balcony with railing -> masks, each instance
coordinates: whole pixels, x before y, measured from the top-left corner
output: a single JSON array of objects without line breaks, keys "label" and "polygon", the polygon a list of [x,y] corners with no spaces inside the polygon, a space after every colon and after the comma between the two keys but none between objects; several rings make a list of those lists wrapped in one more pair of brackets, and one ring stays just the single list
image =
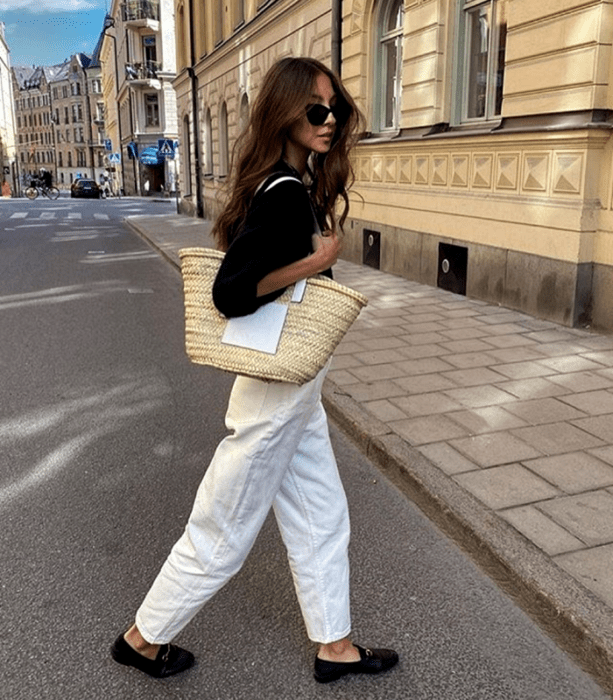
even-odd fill
[{"label": "balcony with railing", "polygon": [[155,28],[153,24],[159,22],[160,18],[160,9],[158,0],[129,0],[121,5],[123,22],[139,27],[150,27]]},{"label": "balcony with railing", "polygon": [[147,61],[140,63],[130,63],[125,65],[125,71],[126,79],[136,86],[139,85],[149,87],[157,87],[157,84],[153,82],[158,80],[158,73],[162,68],[162,64],[154,61]]}]

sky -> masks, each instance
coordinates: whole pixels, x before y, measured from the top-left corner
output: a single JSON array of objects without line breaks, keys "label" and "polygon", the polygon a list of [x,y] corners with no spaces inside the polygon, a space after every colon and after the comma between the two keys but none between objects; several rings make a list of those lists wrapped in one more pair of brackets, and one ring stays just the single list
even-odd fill
[{"label": "sky", "polygon": [[0,21],[5,22],[5,37],[10,50],[11,66],[54,65],[61,63],[72,55],[80,52],[91,54],[95,47],[102,29],[104,18],[111,0],[0,0]]}]

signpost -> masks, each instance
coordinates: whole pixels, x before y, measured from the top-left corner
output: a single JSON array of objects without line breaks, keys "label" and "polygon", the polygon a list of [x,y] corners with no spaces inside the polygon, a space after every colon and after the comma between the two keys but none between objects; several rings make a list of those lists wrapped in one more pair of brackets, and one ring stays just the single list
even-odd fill
[{"label": "signpost", "polygon": [[177,177],[175,155],[175,150],[178,146],[178,142],[167,138],[167,139],[158,139],[158,152],[160,156],[167,160],[172,160],[174,163],[173,174],[175,194],[177,201],[177,208],[178,206]]},{"label": "signpost", "polygon": [[[108,160],[112,167],[108,170],[113,173],[111,174],[113,185],[115,185],[115,175],[114,177],[115,168],[114,166],[121,163],[121,153],[108,153]],[[121,196],[119,188],[114,186],[113,189],[117,191],[117,196]]]}]

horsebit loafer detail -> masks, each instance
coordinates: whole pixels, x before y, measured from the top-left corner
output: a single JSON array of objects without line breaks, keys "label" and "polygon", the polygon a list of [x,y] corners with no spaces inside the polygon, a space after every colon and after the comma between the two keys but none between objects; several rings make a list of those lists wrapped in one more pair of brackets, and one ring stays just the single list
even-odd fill
[{"label": "horsebit loafer detail", "polygon": [[351,673],[355,674],[359,673],[374,674],[388,670],[398,662],[399,656],[395,651],[386,649],[366,649],[359,646],[355,645],[360,654],[360,661],[356,662],[343,663],[333,662],[323,660],[316,656],[314,678],[321,683],[327,683],[338,679],[343,676]]},{"label": "horsebit loafer detail", "polygon": [[153,677],[164,678],[182,672],[193,665],[195,658],[192,653],[173,644],[167,644],[161,645],[156,658],[152,660],[147,658],[133,649],[125,640],[122,633],[111,646],[111,655],[114,660],[121,664],[134,667]]}]

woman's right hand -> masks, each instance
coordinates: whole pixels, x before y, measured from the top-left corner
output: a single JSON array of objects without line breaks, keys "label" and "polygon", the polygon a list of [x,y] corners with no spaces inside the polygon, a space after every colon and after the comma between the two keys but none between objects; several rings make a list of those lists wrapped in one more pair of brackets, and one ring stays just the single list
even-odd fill
[{"label": "woman's right hand", "polygon": [[341,242],[336,232],[328,230],[320,234],[313,235],[313,246],[314,250],[313,257],[317,258],[318,266],[318,272],[322,272],[333,266],[337,261],[341,247]]},{"label": "woman's right hand", "polygon": [[329,230],[320,235],[313,235],[313,253],[302,259],[273,271],[264,277],[257,285],[257,296],[263,296],[293,284],[299,280],[304,279],[327,270],[336,263],[341,249],[341,243],[336,233]]}]

